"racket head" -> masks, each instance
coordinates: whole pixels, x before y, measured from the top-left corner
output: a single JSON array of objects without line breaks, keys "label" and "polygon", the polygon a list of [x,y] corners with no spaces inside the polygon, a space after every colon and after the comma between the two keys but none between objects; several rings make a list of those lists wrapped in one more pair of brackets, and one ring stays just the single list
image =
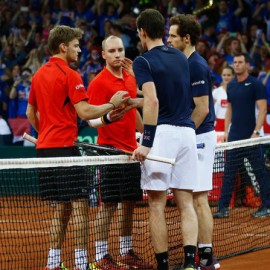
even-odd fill
[{"label": "racket head", "polygon": [[84,155],[91,156],[118,155],[124,154],[125,153],[116,148],[106,145],[100,145],[76,141],[75,140],[74,145],[80,148]]}]

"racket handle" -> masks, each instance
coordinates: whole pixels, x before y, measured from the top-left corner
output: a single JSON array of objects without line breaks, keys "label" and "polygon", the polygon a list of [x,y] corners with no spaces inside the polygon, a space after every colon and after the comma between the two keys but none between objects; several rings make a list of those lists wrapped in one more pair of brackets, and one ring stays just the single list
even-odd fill
[{"label": "racket handle", "polygon": [[159,162],[167,163],[173,165],[175,164],[175,159],[168,158],[152,155],[147,155],[146,159]]},{"label": "racket handle", "polygon": [[37,142],[37,139],[34,137],[30,135],[25,132],[23,135],[23,139],[27,140],[28,141],[33,143],[34,144],[38,143]]}]

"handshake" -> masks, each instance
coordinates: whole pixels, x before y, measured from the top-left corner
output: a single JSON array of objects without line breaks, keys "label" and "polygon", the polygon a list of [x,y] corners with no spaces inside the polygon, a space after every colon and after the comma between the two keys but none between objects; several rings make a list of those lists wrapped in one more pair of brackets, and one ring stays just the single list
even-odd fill
[{"label": "handshake", "polygon": [[108,103],[112,104],[113,105],[113,109],[119,109],[125,112],[131,109],[136,108],[141,108],[143,104],[143,98],[129,98],[131,97],[127,96],[128,92],[126,91],[117,91],[112,97]]},{"label": "handshake", "polygon": [[113,95],[108,103],[112,105],[113,109],[108,113],[97,119],[94,119],[88,120],[88,125],[93,128],[99,128],[111,123],[121,120],[126,112],[134,108],[138,108],[142,107],[143,102],[143,98],[132,98],[128,96],[127,97],[128,93],[127,91],[118,91]]}]

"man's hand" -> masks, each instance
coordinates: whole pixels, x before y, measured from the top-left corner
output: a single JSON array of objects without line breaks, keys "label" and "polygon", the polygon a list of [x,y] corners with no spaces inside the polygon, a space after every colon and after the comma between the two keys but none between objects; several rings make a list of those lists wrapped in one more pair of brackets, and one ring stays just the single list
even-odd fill
[{"label": "man's hand", "polygon": [[122,62],[122,66],[131,76],[135,77],[135,76],[132,66],[133,61],[130,59],[125,57],[121,62]]},{"label": "man's hand", "polygon": [[123,109],[117,109],[110,111],[108,114],[108,116],[111,122],[115,122],[121,120],[123,117],[125,113],[125,110]]},{"label": "man's hand", "polygon": [[138,147],[138,148],[134,150],[132,157],[133,160],[138,160],[136,161],[143,162],[146,158],[147,156],[150,151],[151,148],[143,146],[142,146]]},{"label": "man's hand", "polygon": [[118,108],[119,107],[131,98],[127,97],[129,96],[125,96],[129,93],[126,91],[119,91],[115,93],[110,100],[109,104],[110,103],[114,105],[114,109]]}]

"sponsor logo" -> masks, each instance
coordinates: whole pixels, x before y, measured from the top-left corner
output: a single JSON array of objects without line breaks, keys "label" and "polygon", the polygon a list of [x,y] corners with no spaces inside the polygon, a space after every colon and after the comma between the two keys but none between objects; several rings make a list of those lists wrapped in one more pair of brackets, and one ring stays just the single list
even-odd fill
[{"label": "sponsor logo", "polygon": [[248,86],[252,83],[245,83],[245,86]]},{"label": "sponsor logo", "polygon": [[78,90],[81,88],[84,88],[84,85],[83,84],[79,84],[75,86],[75,89]]},{"label": "sponsor logo", "polygon": [[191,83],[192,86],[203,84],[205,84],[205,81],[203,80],[202,80],[195,82]]}]

